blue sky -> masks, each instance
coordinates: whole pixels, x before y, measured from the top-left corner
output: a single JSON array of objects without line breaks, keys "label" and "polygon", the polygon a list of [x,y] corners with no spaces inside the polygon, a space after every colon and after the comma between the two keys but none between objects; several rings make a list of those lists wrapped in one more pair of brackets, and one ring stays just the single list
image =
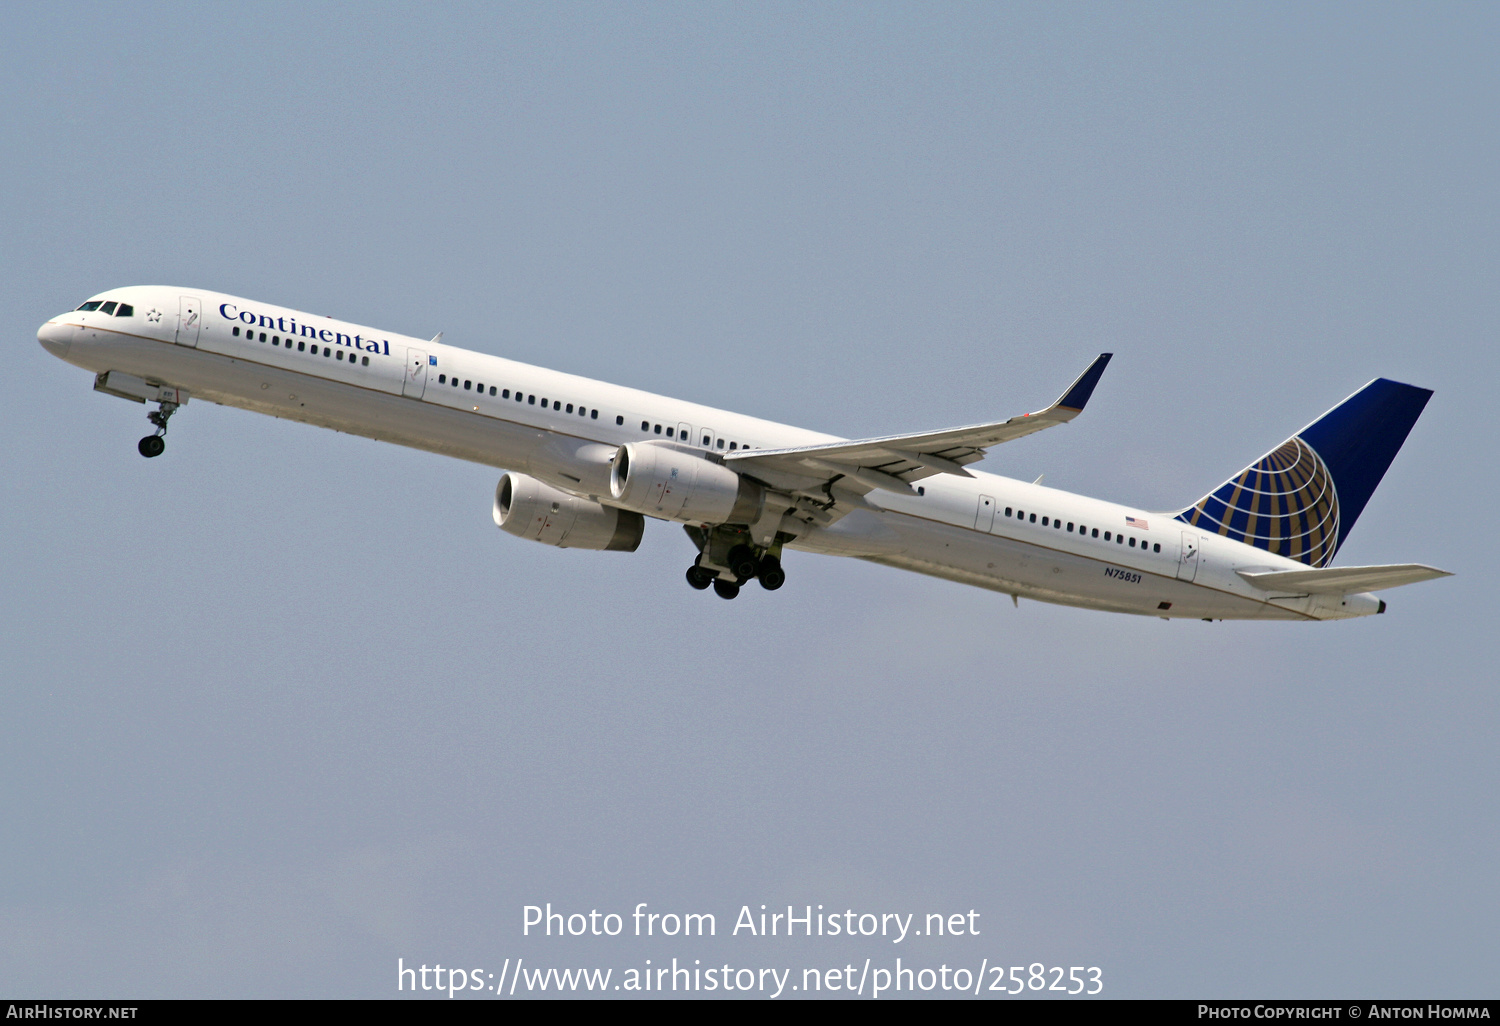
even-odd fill
[{"label": "blue sky", "polygon": [[[396,961],[498,967],[504,959],[621,967],[672,957],[805,967],[894,954],[867,941],[544,941],[520,936],[523,905],[716,912],[723,932],[743,904],[982,912],[985,934],[894,953],[927,961],[1100,965],[1109,996],[1494,995],[1497,688],[1485,636],[1497,612],[1492,586],[1497,298],[1497,16],[1493,5],[534,5],[57,5],[13,7],[0,48],[2,315],[25,383],[6,407],[0,778],[0,989],[13,996],[393,996]],[[681,583],[693,550],[678,528],[654,523],[635,555],[550,550],[498,533],[489,518],[495,471],[203,403],[182,410],[162,460],[141,461],[142,407],[105,396],[34,343],[37,325],[103,288],[153,282],[222,290],[852,437],[1002,418],[1047,403],[1100,350],[1117,353],[1084,418],[996,451],[984,469],[1163,510],[1187,504],[1377,375],[1437,390],[1337,562],[1431,562],[1458,576],[1393,592],[1386,617],[1325,625],[1172,623],[1049,607],[845,560],[793,554],[786,588],[725,603]]]}]

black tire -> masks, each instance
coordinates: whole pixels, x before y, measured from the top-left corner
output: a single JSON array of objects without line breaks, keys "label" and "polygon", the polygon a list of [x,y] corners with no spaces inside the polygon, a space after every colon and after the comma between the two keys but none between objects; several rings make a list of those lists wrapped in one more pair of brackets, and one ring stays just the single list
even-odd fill
[{"label": "black tire", "polygon": [[138,450],[143,457],[152,458],[161,455],[165,448],[164,439],[156,435],[149,435],[139,439]]},{"label": "black tire", "polygon": [[731,600],[738,596],[740,589],[739,585],[733,582],[726,581],[716,578],[713,582],[713,588],[715,592],[719,597],[727,600]]},{"label": "black tire", "polygon": [[760,586],[768,591],[774,591],[786,582],[786,570],[781,569],[781,561],[773,556],[767,556],[760,563]]},{"label": "black tire", "polygon": [[686,572],[687,583],[696,590],[705,590],[713,583],[714,577],[710,572],[697,565],[692,565]]},{"label": "black tire", "polygon": [[727,565],[732,573],[741,580],[747,580],[755,576],[758,569],[757,560],[753,549],[749,545],[740,544],[732,547],[727,556]]}]

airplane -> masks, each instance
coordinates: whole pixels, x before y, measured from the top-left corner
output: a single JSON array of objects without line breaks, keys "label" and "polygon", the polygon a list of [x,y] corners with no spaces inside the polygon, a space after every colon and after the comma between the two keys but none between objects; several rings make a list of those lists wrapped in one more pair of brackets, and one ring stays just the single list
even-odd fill
[{"label": "airplane", "polygon": [[427,340],[205,290],[152,286],[108,290],[40,326],[37,339],[50,354],[95,373],[94,390],[155,406],[147,415],[155,430],[137,443],[142,457],[161,456],[169,420],[194,397],[500,468],[491,514],[501,531],[552,546],[630,552],[639,548],[647,518],[681,524],[700,554],[685,573],[690,586],[733,600],[751,580],[772,592],[784,586],[786,550],[852,557],[1033,600],[1159,618],[1333,620],[1385,613],[1387,604],[1373,592],[1451,574],[1423,564],[1334,567],[1332,561],[1433,393],[1426,389],[1378,377],[1197,501],[1177,511],[1149,511],[970,469],[994,447],[1073,420],[1083,411],[1112,356],[1101,353],[1053,404],[1033,413],[945,430],[850,440],[559,372]]}]

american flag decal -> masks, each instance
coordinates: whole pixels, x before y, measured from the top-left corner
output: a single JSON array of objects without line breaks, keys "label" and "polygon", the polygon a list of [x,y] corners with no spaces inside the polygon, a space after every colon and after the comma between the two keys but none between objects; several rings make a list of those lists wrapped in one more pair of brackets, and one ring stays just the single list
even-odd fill
[{"label": "american flag decal", "polygon": [[1127,515],[1125,519],[1127,526],[1143,530],[1149,530],[1149,526],[1146,520],[1132,517]]}]

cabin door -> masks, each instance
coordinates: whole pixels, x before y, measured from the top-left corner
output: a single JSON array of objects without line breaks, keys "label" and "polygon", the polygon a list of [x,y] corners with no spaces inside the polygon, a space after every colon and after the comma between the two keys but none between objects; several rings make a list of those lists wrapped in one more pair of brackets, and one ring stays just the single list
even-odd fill
[{"label": "cabin door", "polygon": [[408,355],[406,363],[402,392],[403,396],[421,399],[424,395],[429,361],[427,353],[418,349],[408,348]]},{"label": "cabin door", "polygon": [[179,318],[175,340],[177,344],[193,347],[197,345],[201,329],[202,315],[202,304],[199,298],[191,296],[181,296]]},{"label": "cabin door", "polygon": [[992,529],[995,510],[994,499],[986,494],[978,497],[975,526],[975,530],[990,534]]},{"label": "cabin door", "polygon": [[1198,567],[1199,555],[1199,537],[1195,532],[1183,531],[1177,573],[1177,579],[1192,582],[1195,578]]}]

